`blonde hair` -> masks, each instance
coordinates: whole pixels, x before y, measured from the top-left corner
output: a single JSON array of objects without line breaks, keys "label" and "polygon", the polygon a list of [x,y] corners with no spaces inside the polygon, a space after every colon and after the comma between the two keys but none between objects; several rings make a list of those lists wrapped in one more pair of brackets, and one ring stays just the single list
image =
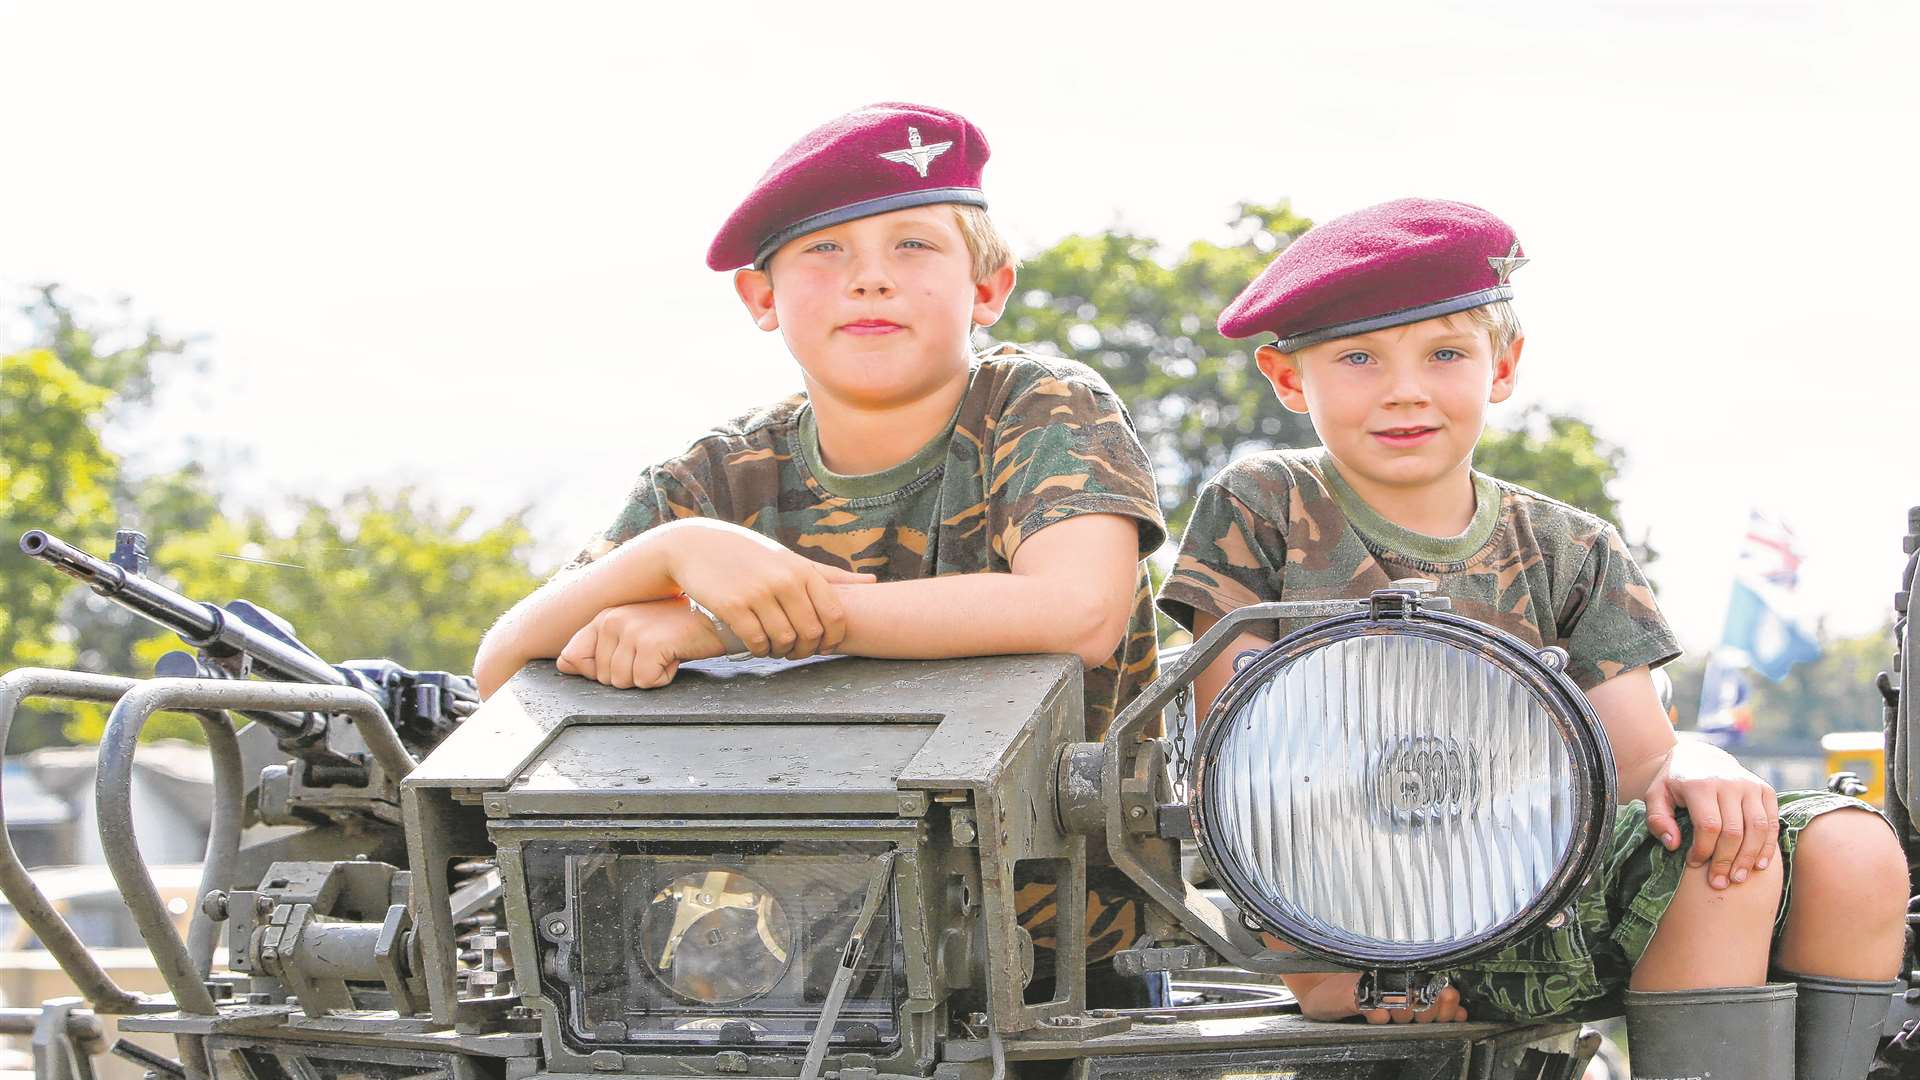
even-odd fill
[{"label": "blonde hair", "polygon": [[1502,300],[1493,303],[1469,309],[1461,313],[1477,328],[1488,332],[1496,356],[1506,351],[1524,332],[1510,301]]},{"label": "blonde hair", "polygon": [[1010,246],[994,225],[985,208],[955,203],[953,207],[958,226],[972,261],[972,271],[975,282],[983,282],[1001,267],[1018,265]]}]

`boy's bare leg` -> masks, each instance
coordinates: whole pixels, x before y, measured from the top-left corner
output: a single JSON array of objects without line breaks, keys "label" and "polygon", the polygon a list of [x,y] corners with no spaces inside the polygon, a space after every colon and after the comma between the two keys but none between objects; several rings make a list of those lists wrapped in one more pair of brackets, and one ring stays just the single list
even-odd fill
[{"label": "boy's bare leg", "polygon": [[1714,890],[1709,883],[1710,864],[1687,869],[1677,891],[1633,973],[1629,987],[1639,991],[1668,991],[1758,985],[1766,981],[1771,934],[1783,887],[1779,859],[1763,870],[1755,870],[1746,881],[1725,889]]},{"label": "boy's bare leg", "polygon": [[1849,809],[1820,814],[1802,832],[1794,852],[1791,903],[1775,964],[1792,973],[1858,980],[1884,980],[1898,976],[1904,950],[1905,916],[1909,887],[1904,856],[1899,843],[1884,821],[1862,809]]}]

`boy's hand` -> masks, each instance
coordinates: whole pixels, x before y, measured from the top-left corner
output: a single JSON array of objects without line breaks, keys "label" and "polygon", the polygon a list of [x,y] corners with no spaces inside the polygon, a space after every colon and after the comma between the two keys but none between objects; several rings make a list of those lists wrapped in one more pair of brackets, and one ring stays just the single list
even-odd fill
[{"label": "boy's hand", "polygon": [[680,662],[722,656],[726,650],[707,619],[693,610],[683,597],[623,605],[604,610],[572,636],[555,663],[561,673],[580,675],[617,688],[655,688],[672,682]]},{"label": "boy's hand", "polygon": [[1644,796],[1649,831],[1669,850],[1678,850],[1679,830],[1674,810],[1683,806],[1689,812],[1694,834],[1685,860],[1690,868],[1712,863],[1708,875],[1711,888],[1724,889],[1746,880],[1753,869],[1765,869],[1777,856],[1778,801],[1774,790],[1721,749],[1699,742],[1682,742],[1675,746]]},{"label": "boy's hand", "polygon": [[702,518],[677,521],[656,530],[666,540],[667,572],[680,590],[719,617],[755,655],[800,659],[836,649],[846,636],[845,613],[833,586],[875,583],[875,575],[847,571],[814,562],[749,529],[725,522]]}]

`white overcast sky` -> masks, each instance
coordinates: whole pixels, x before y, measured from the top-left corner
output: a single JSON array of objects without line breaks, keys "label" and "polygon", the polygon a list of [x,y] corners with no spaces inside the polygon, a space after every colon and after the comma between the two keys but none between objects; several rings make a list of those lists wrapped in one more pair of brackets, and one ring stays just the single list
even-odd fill
[{"label": "white overcast sky", "polygon": [[495,516],[526,505],[551,555],[605,522],[639,466],[677,450],[706,421],[794,388],[797,379],[777,337],[754,331],[702,254],[713,230],[774,155],[815,123],[874,100],[916,100],[962,111],[984,128],[996,152],[985,179],[996,217],[1024,251],[1119,222],[1175,243],[1220,235],[1234,201],[1287,199],[1315,220],[1407,193],[1466,199],[1513,222],[1534,261],[1515,278],[1529,341],[1518,400],[1581,413],[1632,455],[1619,492],[1630,534],[1650,529],[1662,599],[1684,643],[1699,649],[1715,641],[1748,507],[1781,514],[1804,540],[1806,606],[1842,633],[1869,630],[1887,617],[1907,506],[1920,504],[1920,347],[1915,341],[1917,6],[1908,3],[1692,2],[821,5],[803,4],[28,4],[0,3],[0,289],[52,279],[87,297],[127,296],[174,331],[201,335],[211,372],[166,395],[161,415],[200,437],[157,428],[141,444],[159,457],[211,456],[244,503],[403,481]]}]

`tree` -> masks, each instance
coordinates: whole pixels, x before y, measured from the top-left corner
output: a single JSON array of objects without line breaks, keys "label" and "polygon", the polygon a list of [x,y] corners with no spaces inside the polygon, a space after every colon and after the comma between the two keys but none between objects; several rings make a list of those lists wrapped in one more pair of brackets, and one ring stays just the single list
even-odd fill
[{"label": "tree", "polygon": [[[1531,406],[1503,426],[1486,429],[1474,452],[1474,467],[1488,474],[1517,483],[1604,518],[1620,529],[1619,504],[1610,490],[1626,460],[1625,450],[1601,437],[1584,419]],[[1651,553],[1643,547],[1634,552],[1644,567],[1651,559]]]},{"label": "tree", "polygon": [[[305,641],[329,661],[387,656],[416,669],[468,670],[480,634],[498,614],[538,584],[528,565],[532,539],[519,514],[482,529],[467,508],[447,510],[411,491],[356,491],[337,504],[299,501],[293,526],[276,528],[260,511],[230,516],[221,509],[215,478],[199,465],[160,471],[115,458],[102,435],[132,420],[152,402],[156,380],[197,368],[183,342],[131,321],[124,305],[102,315],[96,306],[70,304],[54,286],[46,286],[25,309],[38,347],[0,358],[0,526],[9,540],[28,528],[44,528],[98,554],[110,550],[115,526],[140,527],[154,537],[152,575],[188,595],[212,602],[249,598],[292,622]],[[178,640],[32,561],[0,555],[0,671],[27,665],[66,666],[123,675],[147,675],[160,653],[183,647]],[[96,739],[106,712],[92,705],[22,711],[8,749],[17,752],[62,738]],[[145,735],[199,738],[198,722],[164,713],[147,726]]]},{"label": "tree", "polygon": [[1166,263],[1162,243],[1125,230],[1069,237],[1022,262],[1019,288],[999,325],[1009,341],[1083,361],[1103,374],[1129,408],[1158,476],[1163,506],[1170,508],[1177,531],[1202,484],[1240,453],[1260,448],[1314,445],[1317,441],[1306,418],[1283,409],[1253,363],[1253,344],[1223,338],[1215,328],[1219,311],[1277,252],[1312,224],[1283,204],[1240,204],[1231,223],[1235,239],[1229,247],[1197,241]]},{"label": "tree", "polygon": [[[1241,203],[1229,223],[1233,239],[1226,247],[1198,240],[1175,254],[1157,240],[1119,229],[1088,236],[1071,236],[1022,262],[1019,287],[999,325],[1007,339],[1035,349],[1081,360],[1100,372],[1127,404],[1156,471],[1169,523],[1178,534],[1203,483],[1239,455],[1266,448],[1315,446],[1319,442],[1306,416],[1285,411],[1252,360],[1256,342],[1228,340],[1215,329],[1219,312],[1280,250],[1312,225],[1285,204]],[[1504,427],[1487,431],[1475,461],[1485,471],[1588,510],[1619,524],[1618,505],[1610,491],[1626,455],[1575,416],[1529,410]]]},{"label": "tree", "polygon": [[[151,631],[147,625],[38,564],[7,553],[14,539],[29,528],[41,528],[91,550],[109,550],[115,526],[158,521],[170,527],[195,528],[207,520],[214,500],[198,467],[163,473],[125,462],[106,447],[104,438],[114,427],[135,424],[152,404],[159,379],[200,368],[186,341],[163,334],[155,322],[135,320],[128,304],[72,303],[57,285],[40,285],[21,310],[31,331],[30,348],[6,359],[0,398],[0,524],[0,664],[0,671],[19,666],[74,666],[94,672],[133,673],[132,646]],[[59,741],[63,719],[86,710],[38,701],[19,713],[8,749],[17,752]]]},{"label": "tree", "polygon": [[[8,544],[29,528],[45,528],[84,543],[98,543],[105,534],[118,462],[104,447],[94,421],[111,394],[85,380],[47,349],[36,349],[0,357],[0,540]],[[0,668],[65,665],[74,659],[71,640],[56,631],[66,580],[17,554],[0,551]],[[15,745],[44,744],[46,731],[35,731],[30,717],[22,716]]]},{"label": "tree", "polygon": [[[500,613],[539,584],[527,565],[534,539],[518,515],[476,532],[470,509],[445,510],[408,488],[390,494],[363,488],[333,506],[305,500],[291,529],[279,530],[257,512],[238,519],[218,516],[204,529],[171,535],[157,545],[150,574],[182,593],[214,603],[244,597],[289,621],[302,641],[329,662],[385,656],[414,669],[468,671],[481,634]],[[132,652],[143,671],[166,652],[185,648],[176,636],[148,631]],[[76,741],[97,741],[105,719],[99,710],[78,710],[66,733]],[[173,737],[196,738],[189,721],[161,729]]]}]

